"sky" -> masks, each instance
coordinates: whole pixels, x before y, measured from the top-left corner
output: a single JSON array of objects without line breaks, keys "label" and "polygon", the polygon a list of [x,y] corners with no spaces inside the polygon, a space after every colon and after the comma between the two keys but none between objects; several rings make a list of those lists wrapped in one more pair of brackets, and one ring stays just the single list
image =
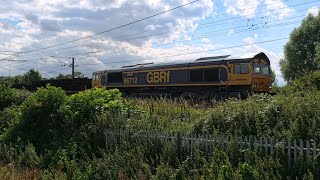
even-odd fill
[{"label": "sky", "polygon": [[71,64],[71,57],[75,59],[75,69],[90,77],[94,71],[113,69],[126,65],[151,62],[155,63],[189,61],[204,57],[220,55],[232,55],[232,57],[249,57],[263,51],[269,57],[279,85],[285,84],[280,71],[279,62],[283,56],[283,47],[288,41],[291,32],[300,25],[302,21],[308,14],[315,15],[319,14],[320,0],[200,0],[191,4],[157,16],[120,28],[93,36],[92,35],[112,29],[179,6],[190,2],[193,0],[57,0],[53,1],[43,0],[0,0],[0,76],[11,76],[25,73],[32,68],[36,69],[46,78],[56,77],[59,73],[66,74],[71,74],[71,68],[67,65]]}]

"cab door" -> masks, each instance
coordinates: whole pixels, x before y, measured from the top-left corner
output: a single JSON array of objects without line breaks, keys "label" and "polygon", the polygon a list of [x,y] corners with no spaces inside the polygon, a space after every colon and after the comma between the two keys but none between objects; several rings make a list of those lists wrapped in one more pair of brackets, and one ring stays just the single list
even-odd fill
[{"label": "cab door", "polygon": [[101,88],[102,86],[102,81],[101,83],[102,75],[103,74],[93,74],[92,81],[92,87],[95,88]]},{"label": "cab door", "polygon": [[229,67],[228,67],[231,71],[230,76],[230,80],[228,84],[229,85],[250,85],[251,83],[251,76],[249,63],[236,63],[234,64],[229,64]]}]

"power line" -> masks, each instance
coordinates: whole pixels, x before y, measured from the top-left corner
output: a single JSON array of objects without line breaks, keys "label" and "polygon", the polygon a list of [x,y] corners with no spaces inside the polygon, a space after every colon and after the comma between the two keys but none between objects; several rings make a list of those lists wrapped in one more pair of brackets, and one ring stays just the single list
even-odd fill
[{"label": "power line", "polygon": [[69,69],[69,67],[64,67],[66,68],[62,68],[52,71],[46,72],[43,74],[49,74],[57,72],[62,70]]},{"label": "power line", "polygon": [[[214,33],[204,34],[201,36],[197,36],[197,38],[193,38],[192,40],[200,39],[202,38],[214,36],[216,37],[219,36],[223,36],[228,34],[228,32],[223,32],[219,33]],[[267,27],[261,28],[262,29],[266,29],[278,27],[282,25],[289,25],[300,22],[301,21],[292,21],[294,22],[289,22],[277,24],[271,25]],[[168,45],[170,44],[180,42],[178,43],[189,41],[191,40],[180,40],[182,41],[177,41],[170,43],[159,44],[159,46],[162,45]],[[241,32],[246,32],[249,30],[245,29],[239,29],[241,30],[236,31],[233,33],[231,34],[243,33]],[[104,55],[109,54],[113,54],[115,53],[113,50],[112,52],[104,53]],[[261,30],[259,29],[255,29],[257,30]],[[255,31],[255,30],[251,30],[251,31]],[[158,45],[154,45],[152,46],[156,46]],[[77,54],[73,54],[71,55],[75,55]],[[227,30],[229,30],[228,28]]]},{"label": "power line", "polygon": [[[294,24],[301,21],[294,21],[290,22],[287,22],[270,25],[267,27],[260,28],[263,29],[268,29],[282,27],[288,25]],[[207,36],[201,35],[203,36],[197,36],[197,38],[193,38],[192,40],[195,40],[207,37],[215,36],[213,37],[224,36],[228,34],[228,33],[226,30],[225,32],[212,34],[213,33],[205,34]],[[57,58],[68,58],[71,56],[82,56],[84,55],[98,53],[96,52],[90,52],[86,53],[76,53],[72,54],[68,53],[69,55],[69,57],[55,56],[47,56],[58,60]],[[245,28],[246,29],[239,29],[236,31],[231,34],[236,34],[241,33],[249,31]],[[28,59],[30,60],[25,59],[22,61],[29,61],[40,60],[43,58],[39,58],[35,59]],[[191,40],[182,40],[173,42],[174,43],[180,42],[178,43],[189,41]],[[128,62],[126,61],[123,61],[119,62],[108,62],[108,64],[117,63]],[[109,54],[114,54],[114,52],[110,52],[108,53],[104,53],[104,55]],[[167,45],[172,43],[166,43],[164,44],[159,44],[162,45]],[[260,30],[260,29],[257,29],[253,30],[249,30],[251,31],[255,31]],[[289,18],[287,19],[291,19],[293,18]],[[65,64],[64,61],[63,63]]]},{"label": "power line", "polygon": [[[274,11],[289,8],[303,5],[311,3],[318,2],[318,0],[313,1],[307,2],[306,2],[293,5],[285,7],[272,9],[270,10],[261,11],[256,13],[248,14],[251,15],[258,14],[260,13]],[[218,21],[211,22],[202,24],[200,25],[201,27],[199,28],[209,27],[213,25],[217,25],[214,23],[219,22],[227,21],[229,20],[241,18],[242,17],[234,17],[236,18],[231,18]],[[101,44],[105,44],[103,43],[90,43],[92,44],[78,45],[64,48],[56,49],[54,50],[62,50],[74,48],[86,46],[92,46]],[[141,32],[132,34],[115,37],[113,38],[120,38],[129,36],[139,34],[143,34],[146,31]],[[168,33],[172,32],[170,31],[166,31],[157,34],[153,34],[153,37],[154,36],[164,34],[167,32]],[[131,38],[133,39],[123,39],[129,41],[130,41],[135,39],[136,38]],[[278,2],[276,3],[271,3],[267,5],[270,5],[280,3]],[[297,12],[307,10],[305,9],[301,10],[295,11]],[[144,37],[137,37],[136,39],[140,39]],[[144,36],[147,37],[151,37],[152,35],[148,35],[150,36]],[[22,53],[28,53],[27,51],[25,52],[19,52]],[[250,9],[252,8],[247,8]],[[239,21],[234,21],[237,22]],[[158,28],[161,29],[163,28]],[[182,29],[184,28],[179,28]],[[246,10],[245,8],[244,10]],[[224,22],[223,24],[225,24]],[[105,41],[107,41],[106,39]],[[207,26],[204,26],[205,25]]]},{"label": "power line", "polygon": [[[107,64],[116,63],[130,62],[141,61],[146,61],[150,60],[161,59],[173,57],[184,56],[188,55],[197,54],[203,53],[216,51],[221,50],[225,50],[232,49],[240,47],[250,46],[254,45],[267,43],[279,41],[284,40],[290,39],[288,38],[278,38],[280,39],[275,39],[264,41],[262,41],[254,43],[245,44],[233,46],[221,48],[212,49],[208,50],[192,52],[188,53],[178,54],[172,55],[160,54],[166,56],[157,57],[157,58],[139,59],[125,61],[117,62],[110,62]],[[61,70],[60,68],[59,70],[55,71],[47,72],[46,74],[52,73]],[[82,64],[80,65],[84,65],[86,64]],[[65,68],[66,69],[70,67]],[[179,61],[174,61],[177,62]]]},{"label": "power line", "polygon": [[181,54],[170,55],[162,54],[159,55],[166,55],[164,56],[159,57],[155,58],[139,59],[138,59],[122,61],[116,61],[104,63],[102,64],[114,64],[128,62],[144,61],[151,60],[167,58],[181,56],[196,54],[197,54],[222,50],[234,49],[235,48],[248,46],[273,42],[284,40],[290,39],[288,38],[278,38],[280,39],[276,39],[270,40],[257,42],[255,43],[245,44],[233,46],[220,48],[207,50],[194,52],[187,53]]},{"label": "power line", "polygon": [[[126,24],[122,26],[105,31],[92,35],[82,38],[67,42],[51,46],[45,47],[46,48],[41,48],[33,50],[21,52],[16,52],[20,54],[23,53],[27,53],[47,49],[69,43],[79,41],[83,39],[89,38],[100,34],[114,30],[118,28],[119,28],[130,25],[131,24],[145,20],[150,18],[164,13],[167,12],[167,11],[164,11],[164,12],[156,14],[152,16],[150,16],[134,22]],[[196,1],[192,1],[192,2],[185,4],[169,10],[168,11],[171,11],[175,9],[180,8],[184,6],[188,5],[195,2]],[[315,1],[310,1],[312,2],[307,2],[298,4],[291,6],[291,7],[297,6],[314,2],[317,2]],[[274,2],[276,3],[265,4],[264,6],[280,3],[281,2]],[[280,9],[282,9],[290,7],[290,6],[286,7],[280,8],[277,9]],[[264,12],[268,12],[271,10],[266,10],[268,11],[261,11]],[[251,9],[253,8],[246,8],[248,9],[244,9],[244,10]],[[272,10],[278,10],[276,9],[274,9]],[[232,18],[230,19],[234,19],[236,18]],[[204,24],[208,24],[210,23],[206,23]],[[129,35],[124,35],[127,36]],[[226,12],[225,14],[227,14]]]},{"label": "power line", "polygon": [[[116,62],[119,63],[125,62],[127,61],[122,61],[120,62]],[[140,61],[144,59],[138,59],[140,60],[136,60],[136,61]],[[167,58],[165,57],[159,57],[162,58]],[[183,55],[178,55],[181,56]],[[133,62],[132,60],[131,62]],[[246,44],[246,46],[247,46],[247,45]],[[69,51],[69,53],[70,53],[70,52]],[[154,59],[154,58],[153,57],[153,59]]]},{"label": "power line", "polygon": [[[258,13],[267,12],[283,9],[293,7],[307,4],[315,2],[318,2],[316,1],[309,1],[311,2],[306,2],[289,6],[280,8],[275,8],[275,9],[258,12]],[[104,42],[102,43],[94,43],[82,45],[78,45],[64,48],[56,49],[54,50],[62,50],[74,48],[88,46],[93,46],[98,45],[105,44]],[[164,34],[167,32],[162,32],[160,33],[154,34],[146,36],[132,38],[130,39],[124,39],[127,41],[131,41],[136,39],[140,39],[154,36]],[[215,24],[212,23],[221,22],[219,21],[214,21],[216,22],[212,22],[201,24],[207,26],[202,26],[198,28],[198,29],[211,26]],[[131,35],[125,35],[123,36],[115,37],[117,38],[126,37]],[[276,4],[280,2],[278,2],[276,3],[271,3],[266,5]],[[161,44],[157,44],[159,45],[155,45],[156,47],[163,45]],[[230,18],[226,20],[237,19],[235,18]],[[141,33],[134,33],[137,34],[142,34],[143,32]],[[302,11],[302,10],[298,10],[300,11],[295,11],[297,12]],[[168,33],[172,31],[167,31]],[[172,44],[170,43],[165,43],[168,44]],[[252,8],[247,8],[250,9]],[[106,41],[108,40],[103,40]],[[306,9],[302,9],[304,10]],[[236,22],[238,22],[237,20]],[[224,22],[223,24],[225,24]],[[173,43],[175,43],[174,41]],[[68,52],[67,54],[69,54]],[[51,54],[50,56],[52,56]]]},{"label": "power line", "polygon": [[[64,48],[56,49],[54,50],[62,50],[74,48],[79,47],[83,47],[88,46],[88,47],[92,46],[96,46],[101,45],[106,43],[104,42],[100,43],[93,43],[82,45],[78,45]],[[163,32],[161,33],[154,34],[138,37],[133,38],[129,39],[126,39],[126,41],[130,41],[134,40],[139,39],[150,37],[162,34],[166,34]],[[172,44],[178,42],[183,42],[187,40],[176,40],[173,42],[161,44],[156,44],[152,46],[158,47],[164,45]],[[195,37],[199,35],[207,35],[215,33],[213,32],[217,32],[229,30],[231,29],[222,29],[220,30],[215,31],[208,33],[192,35],[192,37]],[[291,19],[300,17],[304,17],[304,15],[302,16],[297,16],[289,18],[283,19],[281,20]],[[295,11],[298,12],[303,11],[308,9],[302,9],[302,10]],[[247,27],[245,26],[241,26],[240,27],[236,27],[236,28]],[[66,52],[68,53],[62,53],[64,54],[68,54],[72,52]],[[77,51],[71,51],[74,52],[79,52],[79,50],[75,50]],[[245,29],[243,29],[243,32],[245,32]],[[272,9],[275,10],[279,10],[277,9]],[[113,54],[111,53],[106,53],[109,54]],[[52,55],[47,55],[50,56],[54,56]],[[202,28],[201,26],[199,29]],[[280,9],[282,9],[281,7]],[[278,19],[277,21],[279,21]],[[224,22],[223,24],[225,24]],[[107,41],[106,39],[105,41]]]},{"label": "power line", "polygon": [[80,38],[73,40],[65,42],[58,44],[45,47],[37,49],[29,50],[30,51],[18,52],[19,53],[26,53],[38,51],[55,47],[71,43],[86,39],[91,38],[95,36],[99,35],[112,31],[128,26],[145,20],[161,15],[166,13],[183,7],[194,3],[200,0],[195,0],[190,2],[176,7],[159,13],[143,18],[126,24],[113,28],[91,35]]},{"label": "power line", "polygon": [[[229,34],[229,32],[227,31],[232,30],[228,28],[226,29],[221,29],[216,31],[212,31],[208,33],[205,33],[195,34],[191,36],[192,40],[195,40],[203,38],[223,36]],[[257,30],[270,28],[282,25],[291,25],[286,22],[287,23],[283,23],[271,25],[266,26],[259,29],[255,29],[249,30],[248,29],[246,25],[232,28],[237,30],[231,34],[236,34],[244,32],[252,31]],[[62,55],[66,55],[75,56],[85,54],[90,54],[93,52],[84,53],[80,53],[84,50],[77,50],[73,51],[64,53],[59,53],[59,56]],[[157,44],[153,44],[153,47],[157,47],[177,43],[187,42],[191,40],[182,39],[180,40],[174,40],[173,42]],[[270,21],[272,22],[276,22],[285,20],[298,18],[306,16],[304,15],[300,16],[296,16],[280,20]],[[118,52],[112,51],[109,52],[102,53],[105,55],[108,54],[114,54]],[[132,39],[127,39],[129,40],[127,41],[132,40],[139,38],[145,38],[145,36],[141,37],[137,37]],[[48,55],[46,56],[53,57],[58,57],[58,56],[52,55]],[[297,23],[301,21],[295,21],[293,22],[288,22],[291,23]],[[155,35],[151,35],[149,36],[153,36]],[[74,53],[77,52],[79,53]],[[61,57],[64,58],[66,57]]]}]

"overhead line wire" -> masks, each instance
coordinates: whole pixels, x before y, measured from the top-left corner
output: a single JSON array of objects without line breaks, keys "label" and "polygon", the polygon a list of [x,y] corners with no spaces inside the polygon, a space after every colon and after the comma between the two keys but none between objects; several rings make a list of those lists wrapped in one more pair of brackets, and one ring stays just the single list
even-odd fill
[{"label": "overhead line wire", "polygon": [[[47,49],[63,45],[89,38],[108,32],[136,23],[154,17],[165,13],[188,5],[200,0],[196,0],[191,2],[190,2],[174,8],[170,9],[166,11],[162,12],[156,14],[133,22],[116,27],[108,30],[104,31],[91,35],[81,38],[54,45],[32,50],[27,51],[17,52],[16,53],[20,54],[24,53],[28,53],[38,51]],[[274,9],[272,10],[284,9],[289,7],[293,7],[310,3],[317,2],[317,0],[309,2],[307,2],[294,5],[281,8]],[[264,6],[272,5],[273,4],[277,4],[281,2],[276,2],[274,3],[265,4]],[[229,13],[223,13],[225,14],[221,14],[218,16],[226,15]],[[239,18],[240,17],[237,17],[228,19],[227,20]],[[258,13],[267,12],[271,10],[268,10],[264,11]],[[247,9],[242,9],[244,10],[253,9],[251,8],[245,8]],[[286,0],[284,1],[288,1],[290,0]],[[209,23],[204,23],[207,24]]]},{"label": "overhead line wire", "polygon": [[[108,65],[106,64],[111,64],[127,62],[144,61],[148,60],[161,59],[166,58],[179,56],[183,56],[187,55],[203,53],[207,52],[211,52],[220,50],[224,50],[236,48],[240,47],[249,46],[253,45],[266,43],[278,41],[283,40],[290,39],[288,38],[280,38],[278,39],[269,40],[265,41],[262,41],[254,43],[245,44],[233,46],[220,48],[207,50],[194,52],[187,53],[181,54],[170,55],[158,57],[156,58],[138,59],[122,61],[113,61],[104,63],[102,64]],[[159,54],[162,55],[167,55],[165,54]]]},{"label": "overhead line wire", "polygon": [[[213,32],[201,34],[193,36],[189,36],[193,38],[191,40],[199,39],[214,36],[221,36],[226,35],[230,32],[226,32],[226,30],[231,30],[229,29],[224,29],[225,32],[221,32],[222,30],[217,31],[219,32]],[[270,25],[269,26],[257,29],[249,30],[252,31],[264,29],[267,29],[272,27],[276,27],[276,26],[292,24],[300,22],[301,21],[294,21],[290,22],[287,22]],[[169,45],[171,44],[184,42],[191,41],[189,40],[182,39],[182,40],[172,42],[168,43],[159,44],[153,45],[153,47],[157,47],[165,45]],[[243,32],[248,32],[247,28],[242,28],[244,29],[240,29],[240,30],[233,33],[231,34],[235,34]],[[109,54],[115,54],[118,52],[112,51],[110,52],[104,53],[104,55]],[[245,26],[240,26],[236,28],[247,27]],[[72,54],[75,55],[77,54]]]},{"label": "overhead line wire", "polygon": [[[315,2],[319,2],[316,0],[315,1],[311,1],[302,3],[289,6],[280,8],[274,8],[276,9],[267,10],[258,12],[256,13],[261,13],[266,12],[278,10],[292,7],[299,6]],[[64,48],[56,49],[53,50],[61,50],[74,48],[79,47],[88,46],[92,46],[102,44],[104,44],[104,42],[102,43],[93,43],[82,45],[78,45]],[[203,25],[207,25],[211,24],[216,25],[213,23],[219,22],[226,21],[234,19],[240,18],[242,17],[234,17],[236,18],[231,18],[224,20],[223,20],[212,22],[201,24]],[[146,36],[145,37],[149,37],[158,35],[165,34],[165,32],[162,32],[157,34]],[[131,36],[129,35],[123,35],[125,36],[120,36],[114,38],[119,38],[127,36]],[[144,37],[136,37],[137,38],[133,38],[133,40],[136,39],[140,39]],[[267,5],[269,5],[280,3],[278,1],[277,3],[272,3]],[[135,33],[138,34],[142,34],[145,32],[140,32],[142,33]],[[25,52],[19,52],[22,53],[28,53],[27,51]],[[130,39],[124,39],[130,41],[132,40]],[[303,11],[301,10],[299,10],[295,12]],[[169,33],[172,31],[165,31]],[[257,14],[255,13],[254,13],[250,15]],[[209,26],[205,26],[206,27],[210,27],[211,25]],[[103,41],[107,41],[109,40],[105,40]],[[264,6],[266,6],[265,4]],[[250,9],[249,7],[248,9]],[[246,10],[245,8],[244,10]],[[302,9],[304,10],[306,9]],[[238,22],[237,20],[236,22]],[[202,28],[203,26],[202,27],[199,28]]]},{"label": "overhead line wire", "polygon": [[152,18],[166,13],[183,7],[189,5],[198,1],[200,0],[195,0],[187,3],[173,8],[156,14],[149,16],[146,17],[132,22],[118,26],[114,28],[109,29],[101,32],[90,35],[80,38],[74,40],[68,41],[54,45],[49,46],[41,48],[31,50],[27,51],[19,52],[17,53],[26,53],[38,51],[55,47],[71,43],[86,39],[91,38],[98,35],[102,34],[119,29],[136,23]]},{"label": "overhead line wire", "polygon": [[[228,30],[232,30],[229,28],[225,28],[227,29],[221,29],[214,31],[205,33],[195,34],[189,37],[197,37],[192,39],[192,40],[201,38],[205,37],[218,36],[227,34],[229,33],[225,33]],[[153,47],[158,47],[171,44],[184,42],[191,41],[189,40],[182,39],[180,38],[182,40],[174,40],[173,42],[157,44],[154,44]],[[256,29],[248,29],[246,25],[242,26],[240,26],[232,28],[233,29],[243,28],[240,32],[245,32],[254,30]],[[270,22],[274,22],[281,21],[291,19],[302,17],[304,17],[304,15],[302,16],[296,16],[279,20],[272,21]],[[84,50],[77,50],[73,51],[64,53],[59,53],[59,55],[63,55],[68,54],[75,52],[81,52]],[[141,36],[143,37],[138,37],[131,39],[127,39],[127,41],[134,40],[140,38],[144,38],[147,36]],[[113,54],[118,52],[112,51],[103,54]],[[90,44],[91,46],[96,45],[103,44],[105,43],[99,43],[95,44]],[[46,55],[50,57],[52,56],[56,57],[56,55],[50,54],[52,55]],[[238,32],[235,32],[231,34],[235,34]],[[79,46],[74,46],[77,47],[81,47]],[[155,35],[151,35],[149,36],[153,36]],[[72,55],[76,55],[78,54],[74,54]],[[224,33],[220,33],[221,32],[222,32]],[[82,45],[85,46],[87,45]],[[305,8],[304,10],[306,10]],[[263,27],[262,29],[264,29]]]},{"label": "overhead line wire", "polygon": [[[267,27],[265,27],[258,29],[252,30],[250,31],[255,31],[263,29],[268,29],[272,28],[281,27],[281,25],[290,25],[301,21],[293,21],[291,22],[287,22],[275,24],[272,24]],[[193,38],[192,40],[195,40],[207,37],[215,36],[215,37],[219,36],[223,36],[228,34],[228,32],[224,32],[226,33],[222,33],[208,34],[205,36],[197,36],[197,38]],[[90,52],[84,53],[80,53],[68,54],[64,53],[70,57],[73,56],[82,56],[88,54],[92,54],[97,53],[100,51],[96,52],[92,51]],[[162,45],[169,45],[169,44],[185,42],[189,41],[191,40],[179,40],[181,41],[176,41],[172,43],[159,44]],[[232,34],[236,34],[244,32],[247,32],[247,29],[245,28],[232,33]],[[38,58],[34,59],[21,59],[24,61],[29,61],[40,60],[43,58]],[[67,57],[55,56],[51,55],[47,57],[54,58],[69,58]],[[104,54],[104,55],[109,54],[113,54],[116,52],[111,52],[113,51],[105,53]],[[122,61],[120,62],[115,62],[118,63],[124,62],[126,61]],[[116,63],[114,62],[107,62],[110,63]],[[291,17],[290,19],[292,19]],[[61,53],[60,55],[62,55]]]}]

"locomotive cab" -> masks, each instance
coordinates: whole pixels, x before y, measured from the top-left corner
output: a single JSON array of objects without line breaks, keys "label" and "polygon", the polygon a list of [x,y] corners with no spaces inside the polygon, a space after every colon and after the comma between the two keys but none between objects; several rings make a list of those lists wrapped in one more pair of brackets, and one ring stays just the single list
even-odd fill
[{"label": "locomotive cab", "polygon": [[272,77],[271,73],[270,62],[268,58],[265,54],[261,53],[260,53],[253,58],[252,67],[253,70],[251,88],[253,93],[254,92],[269,92],[272,84]]},{"label": "locomotive cab", "polygon": [[103,87],[102,83],[104,71],[97,71],[99,72],[94,72],[92,76],[92,87],[95,88],[99,88]]}]

